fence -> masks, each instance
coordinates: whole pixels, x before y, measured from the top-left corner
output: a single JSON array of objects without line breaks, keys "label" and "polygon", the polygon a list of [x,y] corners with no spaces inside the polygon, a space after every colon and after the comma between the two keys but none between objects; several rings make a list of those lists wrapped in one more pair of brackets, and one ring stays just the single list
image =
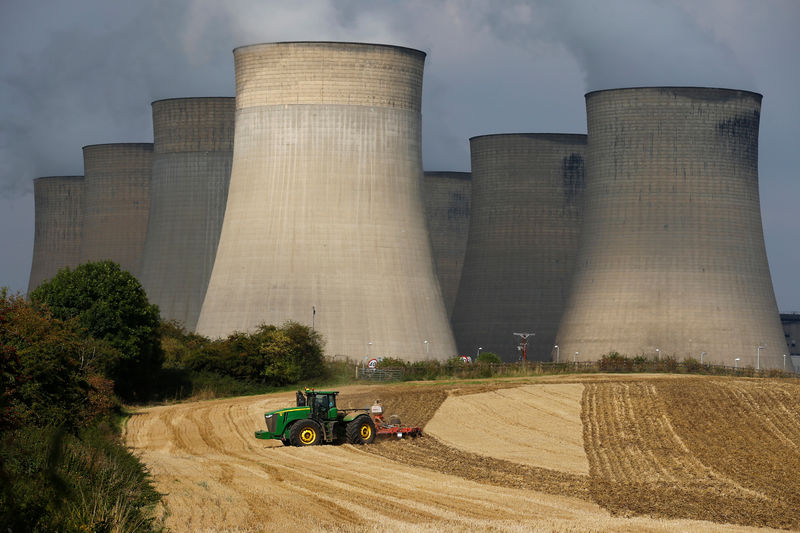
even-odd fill
[{"label": "fence", "polygon": [[404,368],[368,368],[356,366],[355,378],[358,379],[373,381],[396,381],[404,379]]},{"label": "fence", "polygon": [[695,361],[679,362],[668,357],[658,360],[639,360],[626,358],[619,360],[584,361],[563,363],[526,361],[492,364],[456,364],[431,361],[412,363],[405,367],[379,368],[373,369],[355,366],[356,379],[375,381],[421,380],[444,378],[473,378],[514,377],[559,374],[588,373],[673,373],[738,376],[743,377],[800,377],[797,373],[773,369],[765,369],[757,370],[751,367],[734,367],[721,365],[701,364]]}]

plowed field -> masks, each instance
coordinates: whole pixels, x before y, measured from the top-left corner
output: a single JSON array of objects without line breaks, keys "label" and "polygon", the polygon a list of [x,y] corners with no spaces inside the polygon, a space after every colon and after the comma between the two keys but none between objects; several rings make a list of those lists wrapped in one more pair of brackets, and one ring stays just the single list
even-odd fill
[{"label": "plowed field", "polygon": [[509,382],[347,387],[341,389],[340,407],[365,407],[380,397],[388,414],[399,413],[404,423],[429,425],[432,432],[416,440],[385,440],[369,446],[342,445],[295,448],[253,438],[253,430],[263,429],[263,411],[294,404],[293,393],[179,404],[143,409],[129,419],[125,439],[147,464],[167,502],[165,524],[173,531],[266,531],[307,529],[337,531],[673,531],[748,530],[747,526],[800,527],[800,480],[800,386],[782,381],[634,376],[570,376],[530,382]]}]

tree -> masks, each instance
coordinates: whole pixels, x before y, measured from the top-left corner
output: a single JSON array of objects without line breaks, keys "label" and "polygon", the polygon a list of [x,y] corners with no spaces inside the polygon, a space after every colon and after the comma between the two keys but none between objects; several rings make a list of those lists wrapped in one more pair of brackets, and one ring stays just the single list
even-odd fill
[{"label": "tree", "polygon": [[89,354],[98,348],[97,340],[87,338],[74,322],[64,322],[54,318],[45,311],[33,308],[20,297],[0,294],[0,367],[4,388],[0,418],[0,430],[26,425],[41,427],[50,425],[65,427],[69,429],[84,425],[94,417],[103,415],[111,409],[108,392],[94,386],[102,386],[102,378],[90,377],[90,369],[85,363]]},{"label": "tree", "polygon": [[159,312],[157,307],[149,303],[144,290],[136,278],[111,261],[81,264],[73,272],[68,268],[62,269],[53,279],[43,283],[29,295],[35,306],[46,307],[57,319],[68,320],[74,318],[93,337],[107,342],[119,351],[119,356],[111,358],[104,362],[103,374],[115,381],[115,391],[125,399],[145,398],[148,394],[149,380],[161,367],[163,359],[159,336]]}]

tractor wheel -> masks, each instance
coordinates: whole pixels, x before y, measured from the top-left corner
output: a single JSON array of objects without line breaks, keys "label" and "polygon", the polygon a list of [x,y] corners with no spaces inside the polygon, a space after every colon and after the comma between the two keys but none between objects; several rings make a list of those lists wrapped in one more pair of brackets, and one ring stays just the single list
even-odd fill
[{"label": "tractor wheel", "polygon": [[290,431],[290,443],[294,446],[305,446],[316,445],[321,441],[322,431],[318,423],[312,420],[301,420],[293,425]]},{"label": "tractor wheel", "polygon": [[361,415],[356,418],[347,424],[346,432],[348,441],[352,444],[370,444],[375,440],[376,434],[376,428],[371,418],[366,415]]}]

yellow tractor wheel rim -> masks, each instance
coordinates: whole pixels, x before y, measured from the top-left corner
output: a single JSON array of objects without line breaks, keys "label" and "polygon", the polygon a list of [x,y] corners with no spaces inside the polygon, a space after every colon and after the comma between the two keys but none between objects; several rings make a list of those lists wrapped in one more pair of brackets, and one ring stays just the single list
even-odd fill
[{"label": "yellow tractor wheel rim", "polygon": [[301,431],[300,436],[300,441],[304,444],[309,444],[313,442],[316,438],[316,434],[313,428],[306,428]]},{"label": "yellow tractor wheel rim", "polygon": [[360,435],[362,439],[369,439],[371,436],[372,431],[370,426],[368,424],[364,424],[363,426],[362,424],[360,431]]}]

